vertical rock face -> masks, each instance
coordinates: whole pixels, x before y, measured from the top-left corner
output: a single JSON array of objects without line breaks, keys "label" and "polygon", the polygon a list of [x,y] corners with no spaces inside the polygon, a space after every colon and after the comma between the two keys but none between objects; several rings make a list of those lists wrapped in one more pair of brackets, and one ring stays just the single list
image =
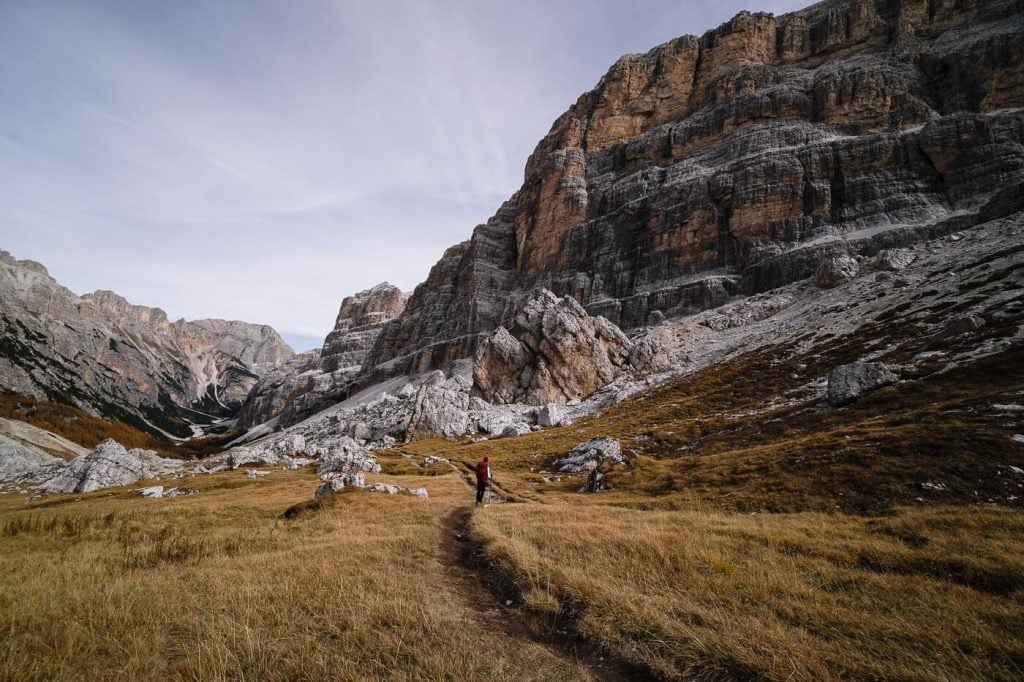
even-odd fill
[{"label": "vertical rock face", "polygon": [[293,424],[346,397],[375,343],[389,322],[397,318],[405,307],[405,295],[396,287],[386,282],[345,298],[341,304],[334,328],[328,335],[321,350],[296,356],[291,362],[266,376],[252,388],[239,414],[238,425],[246,429],[276,417],[280,426]]},{"label": "vertical rock face", "polygon": [[91,412],[121,419],[150,432],[166,431],[183,437],[192,434],[185,423],[198,416],[191,409],[224,414],[238,406],[259,378],[291,357],[294,353],[271,327],[231,321],[211,320],[170,322],[161,309],[134,305],[111,291],[99,291],[79,297],[57,283],[38,262],[16,260],[6,252],[0,252],[0,389],[73,404]]},{"label": "vertical rock face", "polygon": [[703,36],[679,38],[643,54],[623,57],[555,123],[526,163],[523,186],[470,240],[449,249],[411,298],[403,314],[386,325],[368,359],[367,382],[386,375],[434,369],[473,353],[483,337],[507,320],[526,292],[541,285],[626,329],[720,305],[738,295],[755,293],[815,275],[821,261],[841,256],[872,255],[970,226],[996,190],[1024,181],[1024,0],[830,0],[784,16],[745,12]]},{"label": "vertical rock face", "polygon": [[361,366],[386,322],[397,317],[405,307],[405,296],[398,288],[385,282],[377,285],[370,289],[345,298],[341,305],[334,328],[326,337],[321,354],[321,367],[324,371],[331,372],[344,368]]}]

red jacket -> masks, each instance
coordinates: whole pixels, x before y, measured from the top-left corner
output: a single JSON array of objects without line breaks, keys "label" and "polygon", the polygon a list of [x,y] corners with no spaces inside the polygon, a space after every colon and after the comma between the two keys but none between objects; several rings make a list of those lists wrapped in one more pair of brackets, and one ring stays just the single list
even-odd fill
[{"label": "red jacket", "polygon": [[490,468],[488,463],[481,461],[476,466],[476,478],[478,484],[487,484],[490,476]]}]

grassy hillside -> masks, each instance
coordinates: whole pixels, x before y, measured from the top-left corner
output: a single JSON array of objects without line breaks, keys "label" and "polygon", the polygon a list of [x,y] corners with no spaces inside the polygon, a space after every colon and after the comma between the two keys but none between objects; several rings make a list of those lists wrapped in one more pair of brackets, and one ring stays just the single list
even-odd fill
[{"label": "grassy hillside", "polygon": [[203,456],[218,451],[228,442],[238,435],[234,433],[204,438],[193,439],[177,445],[119,421],[93,416],[78,408],[67,404],[39,400],[28,396],[9,393],[0,393],[0,416],[25,422],[59,435],[88,449],[111,437],[128,448],[143,448],[157,451],[163,456],[183,458]]}]

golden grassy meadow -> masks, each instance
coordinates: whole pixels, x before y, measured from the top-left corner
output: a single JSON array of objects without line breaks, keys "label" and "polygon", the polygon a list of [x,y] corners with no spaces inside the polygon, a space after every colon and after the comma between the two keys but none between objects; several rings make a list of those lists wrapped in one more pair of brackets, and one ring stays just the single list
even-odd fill
[{"label": "golden grassy meadow", "polygon": [[[1024,513],[1017,499],[1024,453],[988,406],[1019,400],[1022,366],[1016,349],[970,368],[923,378],[908,391],[892,386],[838,411],[766,403],[803,382],[769,356],[746,357],[688,377],[570,426],[477,443],[426,440],[379,454],[384,473],[367,478],[429,489],[430,499],[354,491],[310,505],[318,481],[313,471],[281,472],[253,481],[242,470],[172,482],[200,490],[195,496],[150,500],[129,489],[26,500],[20,495],[0,495],[0,680],[176,679],[181,680],[580,680],[592,679],[927,680],[1010,680],[1024,677]],[[551,462],[578,441],[611,434],[635,455],[629,467],[610,473],[613,490],[595,495],[577,494],[582,478],[552,474]],[[503,503],[471,510],[472,492],[460,475],[485,454],[491,458]],[[421,465],[427,454],[447,457],[453,464]],[[944,490],[922,489],[925,481],[944,481]]]}]

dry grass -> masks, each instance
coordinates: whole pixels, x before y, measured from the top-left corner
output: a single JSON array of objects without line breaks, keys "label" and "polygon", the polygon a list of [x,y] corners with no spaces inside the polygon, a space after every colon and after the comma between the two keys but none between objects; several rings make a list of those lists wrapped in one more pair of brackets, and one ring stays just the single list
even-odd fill
[{"label": "dry grass", "polygon": [[[484,616],[439,541],[453,509],[472,498],[452,467],[465,475],[480,457],[490,456],[499,495],[518,504],[488,507],[472,519],[472,531],[497,579],[519,592],[521,608],[558,627],[568,625],[615,657],[667,678],[980,680],[1024,678],[1024,476],[1024,450],[1010,438],[1020,426],[991,406],[1019,401],[1024,379],[1024,350],[1017,344],[998,355],[946,373],[924,362],[905,375],[915,381],[880,390],[840,410],[815,401],[773,406],[772,401],[864,353],[864,342],[846,339],[808,355],[767,348],[697,372],[570,426],[478,443],[425,440],[378,454],[386,481],[429,488],[431,499],[356,493],[310,502],[317,481],[310,471],[282,473],[251,482],[240,472],[190,479],[198,496],[146,501],[128,490],[49,498],[25,506],[21,499],[0,495],[0,679],[585,679],[591,673],[567,656],[495,624],[510,613]],[[634,458],[608,476],[614,490],[596,495],[577,494],[582,478],[551,474],[551,463],[583,439],[616,436]],[[914,329],[888,326],[907,338],[891,360],[905,360],[931,343]],[[422,464],[425,455],[443,456],[453,463]]]},{"label": "dry grass", "polygon": [[[876,513],[897,505],[917,504],[920,497],[930,504],[996,502],[1020,507],[1024,502],[1024,481],[1005,476],[1008,465],[1024,468],[1024,450],[1011,437],[1020,430],[991,408],[994,404],[1019,402],[1024,379],[1024,347],[1019,345],[968,366],[877,391],[849,406],[834,409],[821,401],[771,408],[769,402],[858,354],[844,345],[800,371],[811,359],[800,355],[789,357],[781,350],[751,353],[692,374],[567,427],[549,429],[515,438],[497,438],[478,443],[425,440],[402,446],[404,452],[447,457],[457,464],[469,464],[489,455],[497,479],[516,491],[517,499],[589,503],[593,501],[575,494],[583,478],[553,476],[551,463],[581,441],[598,436],[618,436],[625,451],[637,455],[628,471],[616,471],[608,478],[616,492],[602,496],[601,503],[645,508],[686,509],[696,503],[724,510],[782,512],[814,510]],[[922,490],[921,483],[943,482],[945,491]]]},{"label": "dry grass", "polygon": [[559,610],[579,631],[614,655],[667,678],[805,680],[854,679],[958,680],[1019,679],[1024,672],[1024,514],[1004,509],[955,508],[899,511],[895,516],[873,519],[813,513],[778,515],[747,515],[712,512],[645,512],[598,506],[509,505],[485,509],[470,525],[487,559],[522,594],[525,607],[544,617]]},{"label": "dry grass", "polygon": [[0,416],[21,421],[57,434],[84,447],[92,448],[107,438],[113,438],[127,448],[141,448],[155,450],[163,456],[185,459],[202,457],[221,451],[228,442],[238,437],[238,432],[189,439],[180,443],[174,443],[138,429],[118,420],[93,416],[75,406],[37,399],[27,396],[11,393],[0,393]]},{"label": "dry grass", "polygon": [[362,493],[337,495],[317,510],[289,522],[279,517],[286,507],[310,498],[316,482],[311,473],[278,472],[263,480],[249,481],[241,471],[189,480],[201,493],[191,497],[147,501],[131,491],[99,492],[76,499],[65,495],[28,506],[13,496],[0,497],[0,679],[235,679],[268,680],[329,679],[587,679],[587,671],[543,646],[480,627],[468,595],[456,592],[439,557],[440,519],[457,504],[465,504],[471,495],[455,475],[389,479],[404,485],[427,485],[432,499]]}]

